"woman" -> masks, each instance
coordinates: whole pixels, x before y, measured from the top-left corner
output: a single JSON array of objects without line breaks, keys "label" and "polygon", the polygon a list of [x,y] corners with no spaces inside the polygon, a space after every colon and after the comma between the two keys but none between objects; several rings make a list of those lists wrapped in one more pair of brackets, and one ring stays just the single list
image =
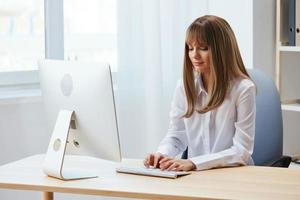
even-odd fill
[{"label": "woman", "polygon": [[[186,34],[186,38],[184,59],[183,80],[177,86],[171,108],[169,129],[167,135],[162,141],[156,153],[151,153],[145,159],[143,164],[147,167],[158,167],[163,170],[189,171],[190,170],[203,170],[213,168],[254,164],[251,155],[253,151],[255,130],[255,101],[256,89],[247,72],[243,63],[234,34],[229,24],[222,18],[215,16],[204,16],[195,20],[188,28]],[[188,160],[174,158],[175,156],[183,152],[188,146]]]}]

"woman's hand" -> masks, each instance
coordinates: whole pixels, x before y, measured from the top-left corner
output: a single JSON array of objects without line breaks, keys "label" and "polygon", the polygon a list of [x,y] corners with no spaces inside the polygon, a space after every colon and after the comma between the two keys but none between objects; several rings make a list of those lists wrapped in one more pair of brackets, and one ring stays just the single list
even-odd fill
[{"label": "woman's hand", "polygon": [[159,161],[159,166],[161,170],[165,170],[172,171],[170,170],[177,171],[190,171],[196,169],[196,167],[194,163],[190,160],[181,159],[177,159],[166,157]]},{"label": "woman's hand", "polygon": [[158,168],[160,167],[159,164],[160,161],[165,158],[171,158],[167,156],[160,153],[150,153],[152,154],[148,154],[146,158],[144,159],[144,163],[145,167],[150,168],[148,167]]}]

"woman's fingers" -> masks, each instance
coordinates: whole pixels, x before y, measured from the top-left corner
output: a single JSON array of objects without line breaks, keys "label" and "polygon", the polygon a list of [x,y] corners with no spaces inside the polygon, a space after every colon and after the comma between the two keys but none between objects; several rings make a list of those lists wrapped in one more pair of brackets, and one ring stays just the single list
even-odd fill
[{"label": "woman's fingers", "polygon": [[184,160],[183,160],[172,159],[168,160],[160,164],[160,168],[163,170],[166,170],[171,171],[169,170],[178,171],[186,171],[193,170],[194,168],[192,162]]},{"label": "woman's fingers", "polygon": [[160,161],[166,157],[167,156],[162,155],[164,154],[156,153],[150,153],[152,154],[147,154],[149,155],[145,158],[144,163],[144,165],[147,167],[151,167],[151,166],[155,168],[158,168],[160,164]]},{"label": "woman's fingers", "polygon": [[165,170],[170,171],[175,171],[179,165],[178,163],[174,162]]},{"label": "woman's fingers", "polygon": [[196,169],[196,167],[194,163],[189,160],[173,159],[175,158],[168,157],[164,155],[157,153],[153,154],[149,154],[144,161],[144,165],[147,167],[148,167],[152,166],[156,168],[160,168],[162,170],[166,170],[171,171],[169,170],[178,171],[188,171]]},{"label": "woman's fingers", "polygon": [[153,156],[155,155],[151,154],[148,154],[144,161],[145,168],[146,167],[150,167],[153,163]]},{"label": "woman's fingers", "polygon": [[184,165],[180,164],[182,165],[179,165],[176,169],[176,171],[184,171]]},{"label": "woman's fingers", "polygon": [[162,155],[160,154],[155,154],[154,157],[153,167],[155,168],[158,167],[159,162],[162,157]]},{"label": "woman's fingers", "polygon": [[174,159],[169,159],[161,163],[160,164],[160,168],[161,170],[165,170],[171,166],[175,161]]},{"label": "woman's fingers", "polygon": [[160,160],[159,163],[160,164],[162,164],[167,161],[173,159],[171,158],[166,156]]}]

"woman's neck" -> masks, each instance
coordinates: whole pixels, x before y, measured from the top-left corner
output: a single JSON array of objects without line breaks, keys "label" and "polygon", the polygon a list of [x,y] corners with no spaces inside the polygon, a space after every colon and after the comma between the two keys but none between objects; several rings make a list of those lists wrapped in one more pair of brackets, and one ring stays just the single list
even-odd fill
[{"label": "woman's neck", "polygon": [[202,80],[203,86],[206,91],[208,91],[209,81],[209,73],[201,73]]}]

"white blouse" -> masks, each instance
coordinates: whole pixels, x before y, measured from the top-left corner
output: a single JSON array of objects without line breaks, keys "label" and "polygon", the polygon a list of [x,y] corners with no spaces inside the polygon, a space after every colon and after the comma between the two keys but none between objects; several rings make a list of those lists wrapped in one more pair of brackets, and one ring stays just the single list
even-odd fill
[{"label": "white blouse", "polygon": [[[255,129],[255,121],[256,107],[255,103],[256,89],[254,84],[251,80],[245,79],[238,79],[231,82],[231,86],[227,95],[224,101],[218,108],[201,115],[195,111],[192,116],[188,118],[181,117],[185,114],[187,107],[187,103],[183,83],[184,82],[180,81],[175,91],[174,97],[172,102],[170,114],[170,122],[167,134],[160,144],[157,152],[173,157],[184,151],[188,146],[188,157],[196,166],[198,170],[202,170],[219,167],[233,166],[253,164],[251,156],[253,152]],[[195,79],[196,89],[198,93],[197,105],[201,106],[205,104],[208,98],[208,95],[203,86],[201,75]]]}]

